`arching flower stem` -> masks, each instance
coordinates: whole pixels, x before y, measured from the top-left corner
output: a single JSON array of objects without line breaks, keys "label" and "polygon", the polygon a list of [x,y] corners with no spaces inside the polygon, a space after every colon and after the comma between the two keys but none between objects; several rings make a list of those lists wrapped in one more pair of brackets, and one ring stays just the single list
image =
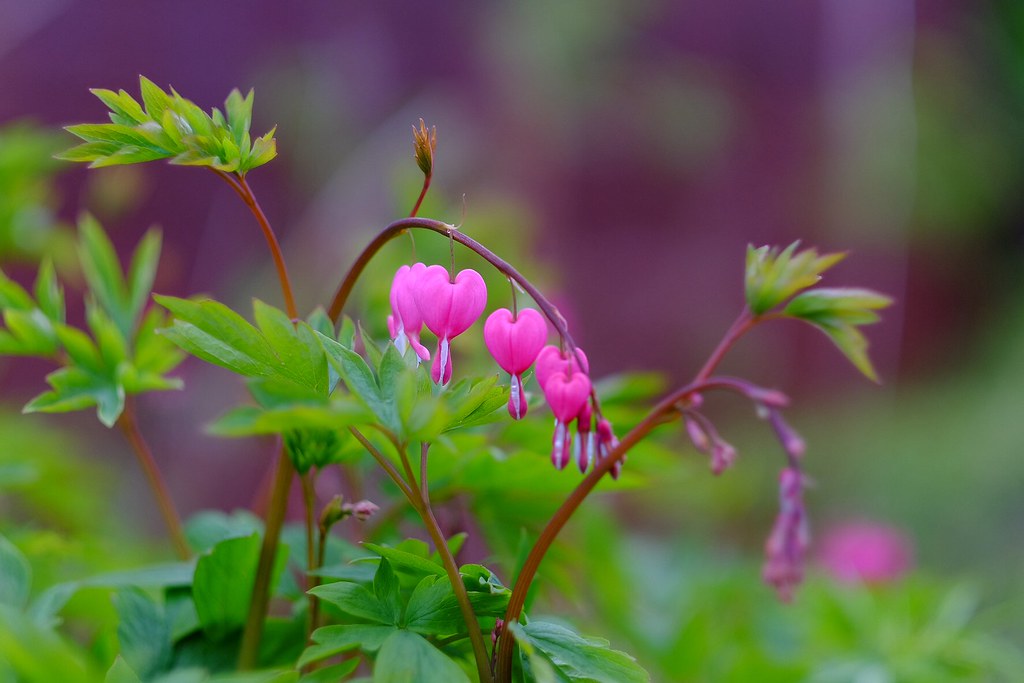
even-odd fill
[{"label": "arching flower stem", "polygon": [[[474,252],[511,280],[518,284],[535,302],[543,314],[552,324],[571,352],[575,354],[577,347],[564,318],[554,305],[512,265],[454,226],[432,219],[410,217],[393,222],[384,228],[361,252],[341,282],[328,308],[328,315],[333,322],[337,322],[357,281],[371,260],[384,245],[407,231],[416,230],[425,230],[443,235]],[[598,397],[592,393],[591,398],[596,414],[601,415]]]},{"label": "arching flower stem", "polygon": [[[654,428],[675,416],[678,403],[704,391],[715,388],[738,389],[736,381],[710,377],[714,370],[738,339],[761,320],[744,308],[691,383],[671,393],[655,406],[611,451],[608,456],[596,463],[595,467],[577,486],[554,514],[539,536],[516,578],[503,623],[517,623],[521,616],[529,588],[544,557],[562,529],[581,504],[597,485],[625,456],[630,449],[648,435]],[[496,646],[495,679],[496,683],[510,683],[514,640],[509,629],[505,629]]]}]

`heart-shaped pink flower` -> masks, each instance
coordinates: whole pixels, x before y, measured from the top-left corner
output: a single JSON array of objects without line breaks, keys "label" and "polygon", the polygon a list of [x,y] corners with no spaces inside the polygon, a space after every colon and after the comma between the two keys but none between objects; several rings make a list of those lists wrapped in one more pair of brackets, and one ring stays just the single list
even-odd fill
[{"label": "heart-shaped pink flower", "polygon": [[433,360],[431,372],[434,381],[444,385],[450,381],[452,374],[450,351],[450,340],[467,330],[481,314],[486,306],[487,292],[483,279],[475,270],[469,269],[462,270],[452,283],[446,268],[435,265],[425,269],[414,287],[415,300],[424,323],[438,338],[438,351]]},{"label": "heart-shaped pink flower", "polygon": [[548,382],[542,386],[546,398],[556,418],[556,424],[553,439],[552,462],[559,469],[563,469],[570,461],[572,436],[568,424],[579,415],[586,405],[590,395],[591,383],[587,375],[581,372],[573,372],[570,377],[563,373],[557,373],[548,378]]},{"label": "heart-shaped pink flower", "polygon": [[563,353],[557,346],[549,345],[542,348],[536,359],[535,368],[535,376],[539,385],[543,388],[550,377],[556,374],[566,375],[575,372],[589,373],[589,365],[586,355],[581,349],[577,348],[575,357],[569,352]]},{"label": "heart-shaped pink flower", "polygon": [[509,309],[501,308],[494,311],[486,320],[484,326],[484,336],[485,344],[499,366],[511,375],[520,375],[531,366],[544,346],[547,335],[547,326],[544,318],[537,310],[530,308],[521,309],[515,317]]},{"label": "heart-shaped pink flower", "polygon": [[427,268],[423,263],[416,263],[411,266],[405,265],[401,266],[394,276],[390,293],[390,300],[392,315],[388,317],[388,328],[398,350],[404,354],[407,343],[411,347],[422,360],[430,360],[430,353],[420,342],[419,338],[423,320],[415,297],[415,293],[420,279]]},{"label": "heart-shaped pink flower", "polygon": [[522,384],[522,373],[526,371],[534,361],[544,344],[547,334],[547,325],[540,313],[534,309],[528,308],[519,311],[516,317],[507,309],[503,308],[495,311],[489,316],[484,325],[484,336],[485,344],[500,367],[511,375],[510,396],[508,406],[509,413],[515,419],[521,419],[527,413],[527,403]]}]

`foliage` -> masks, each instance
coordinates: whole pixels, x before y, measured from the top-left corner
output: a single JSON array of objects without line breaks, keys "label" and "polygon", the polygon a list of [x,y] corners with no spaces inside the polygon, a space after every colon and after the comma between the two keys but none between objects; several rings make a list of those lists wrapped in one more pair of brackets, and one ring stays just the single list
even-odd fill
[{"label": "foliage", "polygon": [[[644,487],[674,455],[659,439],[636,444],[656,426],[683,415],[697,451],[717,453],[727,445],[700,409],[704,393],[725,387],[751,400],[775,430],[798,486],[803,443],[780,417],[787,397],[740,379],[713,376],[715,359],[692,382],[647,408],[664,389],[657,379],[638,377],[598,381],[575,417],[575,437],[562,424],[559,438],[575,440],[582,478],[547,466],[551,433],[538,400],[527,401],[531,418],[511,425],[505,416],[511,390],[492,366],[442,382],[445,369],[428,368],[407,342],[420,334],[411,321],[422,314],[392,301],[391,340],[382,343],[384,314],[369,316],[367,327],[340,314],[357,276],[384,242],[414,227],[448,236],[448,249],[458,241],[496,268],[492,279],[513,281],[529,294],[562,339],[567,376],[575,348],[564,319],[537,288],[494,253],[436,220],[389,227],[359,258],[329,307],[302,318],[255,299],[251,319],[215,300],[151,295],[162,243],[155,229],[143,236],[125,269],[99,222],[85,214],[78,223],[78,261],[85,281],[83,326],[74,325],[52,260],[42,259],[32,291],[0,272],[0,353],[42,358],[61,366],[46,378],[52,389],[29,402],[25,412],[64,412],[94,406],[103,425],[120,425],[146,473],[182,559],[127,568],[98,566],[40,584],[29,553],[30,535],[0,535],[0,680],[137,682],[228,681],[239,683],[371,680],[376,683],[485,681],[646,681],[659,674],[716,680],[832,680],[879,671],[895,680],[939,680],[964,672],[974,676],[983,656],[1009,671],[1019,655],[996,638],[972,631],[973,606],[946,588],[906,586],[912,610],[890,617],[896,598],[864,599],[821,582],[806,598],[809,607],[780,620],[770,606],[772,627],[713,614],[740,596],[757,602],[749,570],[681,574],[657,565],[658,553],[624,546],[618,533],[597,533],[582,553],[554,540],[569,517],[594,521],[576,508],[609,472],[620,489]],[[170,373],[188,353],[244,381],[252,400],[211,422],[211,433],[233,437],[279,435],[282,453],[266,514],[201,512],[182,527],[138,428],[127,396],[182,386]],[[110,111],[111,123],[69,126],[67,130],[85,141],[59,157],[100,167],[156,160],[213,168],[251,208],[273,251],[288,311],[296,311],[283,257],[244,175],[276,156],[273,133],[250,139],[253,96],[234,91],[209,115],[173,90],[167,92],[142,77],[140,103],[125,91],[93,90]],[[875,322],[890,299],[866,289],[812,288],[842,256],[793,246],[747,250],[745,312],[722,340],[722,352],[758,323],[776,316],[802,320],[825,332],[862,373],[875,380],[860,326]],[[530,618],[542,583],[558,586],[573,601],[593,590],[613,642],[580,634],[564,620]],[[438,364],[450,364],[449,343],[473,322],[459,319],[458,277],[436,277],[431,291],[449,294],[450,306],[433,305]],[[486,564],[456,561],[468,534],[447,535],[435,512],[443,506],[472,518],[494,554]],[[317,477],[335,467],[376,502],[333,499],[318,509]],[[421,120],[414,149],[425,179],[417,209],[430,183],[436,139]],[[632,621],[646,601],[682,615],[652,640],[653,626]],[[305,516],[303,525],[284,524],[293,469],[300,477]],[[0,468],[0,486],[18,486],[18,466]],[[609,420],[638,427],[620,444]],[[432,544],[406,536],[413,520],[423,527]],[[785,517],[784,522],[804,513],[798,490]],[[473,306],[482,306],[484,279],[477,275]],[[627,449],[640,464],[620,472]],[[532,400],[537,379],[528,373],[522,378]],[[622,642],[642,653],[638,659],[618,649]],[[337,523],[358,545],[330,532]],[[370,526],[353,527],[379,510]],[[890,658],[879,669],[876,651]],[[937,615],[926,608],[941,597]]]}]

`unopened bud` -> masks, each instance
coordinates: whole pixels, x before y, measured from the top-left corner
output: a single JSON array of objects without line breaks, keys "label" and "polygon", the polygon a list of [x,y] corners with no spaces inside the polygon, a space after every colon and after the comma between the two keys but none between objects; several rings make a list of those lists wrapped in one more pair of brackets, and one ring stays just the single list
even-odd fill
[{"label": "unopened bud", "polygon": [[353,504],[346,505],[348,512],[361,522],[367,521],[373,514],[379,510],[379,506],[368,500],[361,500]]},{"label": "unopened bud", "polygon": [[319,523],[320,528],[325,531],[330,529],[335,523],[348,516],[349,512],[346,511],[343,502],[343,498],[340,494],[334,496],[321,511]]},{"label": "unopened bud", "polygon": [[711,452],[711,469],[713,474],[719,475],[732,465],[736,459],[737,453],[734,447],[730,444],[722,440],[718,440],[712,445]]},{"label": "unopened bud", "polygon": [[430,176],[432,172],[433,156],[436,149],[437,142],[436,133],[436,127],[432,127],[428,130],[422,117],[419,122],[419,128],[413,125],[414,143],[414,157],[418,166],[425,175]]},{"label": "unopened bud", "polygon": [[689,416],[684,416],[684,422],[688,435],[696,450],[701,453],[708,453],[710,448],[710,442],[705,431],[697,421]]}]

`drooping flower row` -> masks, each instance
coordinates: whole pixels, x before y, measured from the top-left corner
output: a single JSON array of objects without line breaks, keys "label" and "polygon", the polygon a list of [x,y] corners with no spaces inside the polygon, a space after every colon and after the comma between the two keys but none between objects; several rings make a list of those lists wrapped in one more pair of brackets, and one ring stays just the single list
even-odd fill
[{"label": "drooping flower row", "polygon": [[[547,323],[541,313],[532,308],[515,309],[499,308],[489,315],[484,325],[484,341],[499,367],[510,375],[509,414],[519,420],[527,414],[526,394],[523,385],[523,376],[531,366],[535,366],[535,376],[556,419],[551,462],[561,470],[574,458],[582,472],[611,452],[617,443],[609,421],[598,415],[595,433],[589,365],[585,353],[578,348],[567,350],[546,343],[548,334]],[[401,266],[394,276],[390,294],[391,314],[387,319],[389,332],[398,350],[403,353],[410,347],[420,360],[431,360],[431,378],[439,384],[446,386],[452,379],[451,343],[453,339],[469,329],[486,308],[487,292],[482,276],[473,269],[464,269],[453,277],[444,266],[416,263]],[[433,356],[419,339],[423,325],[438,338],[438,346]],[[611,471],[614,478],[619,475],[621,464],[617,462]],[[575,421],[577,426],[575,440],[569,426]]]}]

